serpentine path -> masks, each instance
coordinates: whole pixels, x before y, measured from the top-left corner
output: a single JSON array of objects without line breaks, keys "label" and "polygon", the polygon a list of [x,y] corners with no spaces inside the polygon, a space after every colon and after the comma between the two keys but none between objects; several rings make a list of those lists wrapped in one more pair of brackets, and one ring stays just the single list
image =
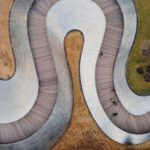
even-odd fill
[{"label": "serpentine path", "polygon": [[[122,103],[121,99],[125,97],[123,94],[119,100],[118,97],[118,93],[116,88],[113,83],[117,84],[121,80],[120,73],[122,77],[123,67],[122,65],[121,70],[116,70],[115,75],[114,73],[115,80],[113,80],[113,76],[114,66],[116,59],[120,46],[123,34],[124,26],[122,13],[118,4],[114,1],[108,1],[107,5],[102,3],[101,6],[102,7],[106,17],[107,26],[106,31],[101,50],[98,60],[97,65],[96,80],[98,95],[102,105],[105,111],[109,117],[113,122],[114,123],[122,129],[128,132],[137,134],[149,132],[150,130],[150,118],[149,113],[148,113],[141,115],[137,115],[139,116],[134,115],[127,110]],[[106,7],[110,8],[108,7],[114,8],[109,12],[104,8]],[[124,90],[124,94],[128,96],[128,90]],[[132,97],[133,96],[129,97],[127,102],[131,105],[129,101],[130,101]],[[135,104],[131,106],[135,108],[138,106]],[[123,83],[119,90],[124,87]],[[119,66],[116,64],[115,69]],[[127,52],[126,48],[124,51]],[[138,109],[139,111],[143,108],[139,109],[141,108]],[[120,61],[123,59],[119,58],[117,59],[121,59]]]},{"label": "serpentine path", "polygon": [[[0,95],[2,100],[0,102],[4,106],[0,110],[3,114],[0,118],[0,129],[1,133],[0,138],[0,149],[9,150],[20,150],[47,149],[53,145],[63,133],[68,126],[72,110],[72,87],[68,65],[64,48],[64,40],[66,35],[73,30],[77,30],[83,33],[84,39],[84,44],[80,62],[80,71],[81,83],[86,102],[93,117],[100,128],[104,133],[112,139],[120,143],[127,144],[139,144],[145,142],[150,139],[150,120],[149,109],[150,105],[146,105],[148,97],[140,97],[134,94],[126,84],[125,73],[125,66],[127,58],[133,43],[136,31],[136,13],[132,0],[128,0],[124,1],[120,0],[60,0],[15,0],[12,9],[10,17],[10,28],[12,44],[16,61],[16,72],[13,78],[8,81],[1,81],[0,84],[4,92]],[[15,91],[9,90],[15,85]],[[10,101],[12,105],[7,105]]]},{"label": "serpentine path", "polygon": [[[88,106],[95,120],[104,133],[116,141],[120,143],[133,144],[138,144],[148,140],[150,135],[149,136],[150,128],[150,123],[149,104],[148,97],[140,96],[133,93],[127,85],[126,76],[126,65],[130,51],[134,41],[136,31],[137,23],[136,13],[133,1],[131,0],[126,1],[116,0],[108,0],[104,1],[100,0],[94,0],[102,9],[104,13],[106,20],[106,28],[104,37],[102,45],[100,50],[96,50],[92,48],[92,50],[88,51],[83,49],[83,53],[81,57],[80,69],[81,81],[84,96]],[[92,51],[93,50],[95,54],[91,55]],[[96,72],[96,83],[95,80],[95,70]]]}]

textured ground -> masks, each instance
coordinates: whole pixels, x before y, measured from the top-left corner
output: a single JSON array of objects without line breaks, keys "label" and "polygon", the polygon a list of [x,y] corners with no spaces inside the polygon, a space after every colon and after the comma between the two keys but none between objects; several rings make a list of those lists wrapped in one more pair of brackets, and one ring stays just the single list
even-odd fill
[{"label": "textured ground", "polygon": [[[67,56],[70,67],[73,80],[74,96],[74,104],[72,118],[69,126],[63,137],[60,139],[54,147],[53,150],[149,150],[150,148],[150,142],[137,146],[124,146],[116,143],[107,138],[97,126],[93,119],[92,118],[86,106],[81,90],[78,73],[78,62],[80,55],[82,47],[83,42],[83,38],[81,34],[78,32],[74,32],[76,33],[69,34],[67,38],[66,37],[66,42]],[[10,54],[11,52],[11,46],[9,41],[8,30],[8,12],[9,12],[12,1],[13,0],[0,0],[0,39],[1,37],[0,44],[0,52],[7,50]],[[136,0],[138,7],[142,7],[138,4],[141,4],[146,1],[148,2],[144,5],[149,4],[149,0],[142,1],[140,0]],[[146,13],[144,13],[145,15],[146,17]],[[142,10],[143,6],[141,9]]]},{"label": "textured ground", "polygon": [[15,70],[15,66],[14,59],[10,42],[9,36],[8,23],[9,23],[8,21],[9,13],[12,2],[12,0],[8,0],[4,1],[5,0],[0,0],[0,78],[4,79],[8,79],[9,78],[13,75]]},{"label": "textured ground", "polygon": [[[146,82],[144,81],[144,77],[147,73],[146,72],[146,66],[150,65],[150,57],[144,57],[142,54],[142,50],[145,49],[149,49],[150,51],[150,31],[149,33],[150,21],[149,17],[150,15],[150,5],[149,0],[143,0],[145,1],[139,0],[135,0],[135,3],[137,7],[138,19],[138,32],[133,49],[131,52],[128,63],[127,72],[127,76],[128,82],[132,90],[136,93],[140,95],[146,95],[150,94],[150,82]],[[139,67],[143,67],[144,72],[142,75],[138,74],[136,70]]]}]

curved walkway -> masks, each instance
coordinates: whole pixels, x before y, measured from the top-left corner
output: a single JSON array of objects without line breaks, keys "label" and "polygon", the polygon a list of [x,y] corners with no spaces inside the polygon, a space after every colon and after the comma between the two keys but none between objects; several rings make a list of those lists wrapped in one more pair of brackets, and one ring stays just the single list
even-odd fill
[{"label": "curved walkway", "polygon": [[[94,57],[90,55],[84,55],[84,52],[82,55],[80,67],[81,73],[81,81],[85,98],[88,106],[95,120],[104,133],[112,139],[120,143],[127,144],[139,144],[149,140],[150,122],[149,123],[150,117],[149,113],[145,113],[141,115],[136,116],[133,112],[129,112],[123,104],[120,96],[118,100],[117,90],[122,89],[121,85],[119,88],[114,87],[114,81],[116,85],[118,82],[115,75],[113,81],[113,73],[115,61],[120,57],[120,51],[127,53],[129,52],[133,43],[136,31],[136,14],[134,5],[132,0],[123,1],[121,0],[108,0],[104,1],[100,0],[94,0],[102,9],[105,15],[106,21],[106,29],[103,43],[98,57],[98,61],[93,62],[88,66],[84,61],[85,59],[89,60],[97,59],[97,56]],[[122,72],[123,67],[119,66],[118,70],[114,73],[118,72],[119,77]],[[96,83],[95,80],[95,70],[96,72]],[[85,51],[90,54],[90,51],[86,50]],[[128,103],[130,99],[128,96]],[[97,53],[97,50],[94,51]],[[97,89],[97,92],[94,90]],[[131,106],[134,107],[134,105]]]}]

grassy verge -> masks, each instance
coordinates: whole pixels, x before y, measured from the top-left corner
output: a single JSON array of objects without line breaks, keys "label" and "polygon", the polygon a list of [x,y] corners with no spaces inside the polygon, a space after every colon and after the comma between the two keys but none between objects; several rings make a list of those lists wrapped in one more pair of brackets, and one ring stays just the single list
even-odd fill
[{"label": "grassy verge", "polygon": [[[142,51],[144,48],[145,47],[149,49],[150,49],[150,5],[149,0],[135,0],[138,16],[138,25],[137,36],[132,50],[128,60],[127,70],[126,74],[128,83],[130,87],[133,91],[139,95],[149,95],[150,93],[150,82],[145,82],[144,77],[145,73],[146,75],[146,69],[145,71],[146,66],[150,65],[150,57],[147,57],[143,56]],[[136,71],[138,67],[142,67],[144,71],[144,72],[142,75],[138,73]]]}]

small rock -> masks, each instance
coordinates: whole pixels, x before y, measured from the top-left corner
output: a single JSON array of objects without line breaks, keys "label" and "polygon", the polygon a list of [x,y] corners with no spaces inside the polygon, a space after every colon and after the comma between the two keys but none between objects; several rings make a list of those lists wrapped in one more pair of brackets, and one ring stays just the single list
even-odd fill
[{"label": "small rock", "polygon": [[115,117],[119,114],[115,112],[113,114],[114,118]]},{"label": "small rock", "polygon": [[138,67],[140,68],[137,68],[137,73],[142,74],[144,73],[144,71],[142,67]]},{"label": "small rock", "polygon": [[150,55],[150,49],[144,49],[146,50],[142,50],[143,57],[144,56],[149,57]]},{"label": "small rock", "polygon": [[150,73],[150,66],[147,66],[146,69],[147,73]]},{"label": "small rock", "polygon": [[117,105],[117,102],[115,98],[112,98],[111,100],[114,105]]},{"label": "small rock", "polygon": [[150,82],[150,74],[146,74],[144,77],[145,82]]}]

